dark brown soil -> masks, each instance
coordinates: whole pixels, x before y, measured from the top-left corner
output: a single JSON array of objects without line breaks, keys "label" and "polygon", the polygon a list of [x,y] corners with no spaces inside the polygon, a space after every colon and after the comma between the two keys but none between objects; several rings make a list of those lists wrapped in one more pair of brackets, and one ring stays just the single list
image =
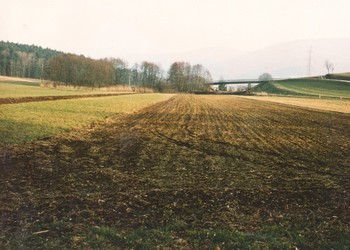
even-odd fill
[{"label": "dark brown soil", "polygon": [[166,102],[160,103],[134,114],[111,120],[90,130],[81,130],[25,145],[5,147],[0,150],[0,226],[3,242],[24,235],[43,231],[46,237],[61,237],[78,234],[96,226],[109,226],[128,231],[142,227],[157,228],[180,222],[189,229],[212,229],[235,230],[248,233],[258,232],[265,225],[275,225],[293,230],[301,230],[309,240],[331,240],[333,230],[350,229],[350,115],[327,112],[319,112],[301,108],[228,96],[205,96],[179,95]]}]

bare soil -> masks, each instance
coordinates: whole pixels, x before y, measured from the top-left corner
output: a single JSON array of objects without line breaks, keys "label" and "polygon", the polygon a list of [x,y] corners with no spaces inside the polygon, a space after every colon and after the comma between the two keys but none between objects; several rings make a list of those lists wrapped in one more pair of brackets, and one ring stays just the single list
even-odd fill
[{"label": "bare soil", "polygon": [[[296,107],[227,96],[206,96],[178,95],[169,100],[115,120],[111,119],[91,129],[80,130],[29,144],[0,148],[0,238],[4,247],[8,246],[12,240],[34,234],[50,241],[58,237],[67,239],[67,247],[75,246],[74,237],[96,226],[114,227],[126,232],[142,228],[158,228],[180,223],[187,229],[196,230],[211,229],[236,230],[249,234],[259,232],[266,225],[282,227],[292,231],[297,230],[310,242],[335,241],[334,231],[344,230],[349,235],[350,217],[350,116],[346,114],[320,112]],[[183,231],[178,231],[171,236],[176,239],[184,238]]]}]

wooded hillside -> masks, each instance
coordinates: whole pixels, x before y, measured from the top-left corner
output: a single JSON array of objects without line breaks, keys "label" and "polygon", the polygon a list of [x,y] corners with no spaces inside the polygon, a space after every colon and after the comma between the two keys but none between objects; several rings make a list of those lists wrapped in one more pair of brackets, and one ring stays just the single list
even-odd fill
[{"label": "wooded hillside", "polygon": [[26,45],[7,42],[0,42],[0,75],[18,77],[43,79],[54,82],[55,85],[65,85],[97,87],[116,85],[129,85],[132,87],[150,88],[158,92],[186,92],[203,91],[209,86],[205,84],[211,81],[211,74],[205,67],[200,64],[192,65],[186,62],[174,62],[170,67],[168,71],[163,70],[161,66],[152,62],[144,61],[139,64],[135,63],[131,68],[127,61],[117,58],[94,59],[79,55],[61,52],[32,45]]},{"label": "wooded hillside", "polygon": [[43,77],[43,72],[44,66],[49,59],[63,53],[58,51],[46,48],[46,49],[39,46],[33,45],[27,45],[15,43],[0,41],[0,75],[9,76],[21,77],[26,78],[36,78],[38,79]]}]

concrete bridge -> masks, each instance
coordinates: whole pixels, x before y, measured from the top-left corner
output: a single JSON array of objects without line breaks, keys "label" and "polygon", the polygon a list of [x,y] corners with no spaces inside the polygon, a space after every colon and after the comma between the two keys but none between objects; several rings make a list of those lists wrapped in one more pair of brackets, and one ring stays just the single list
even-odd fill
[{"label": "concrete bridge", "polygon": [[215,80],[212,82],[207,84],[211,85],[215,85],[222,84],[222,83],[226,85],[227,84],[254,84],[265,83],[271,81],[278,81],[283,80],[292,79],[294,78],[274,78],[270,80],[248,79],[241,79],[223,80]]},{"label": "concrete bridge", "polygon": [[264,80],[254,79],[234,79],[232,80],[223,80],[219,81],[217,80],[210,83],[209,84],[209,85],[230,84],[256,84],[268,82],[269,81]]}]

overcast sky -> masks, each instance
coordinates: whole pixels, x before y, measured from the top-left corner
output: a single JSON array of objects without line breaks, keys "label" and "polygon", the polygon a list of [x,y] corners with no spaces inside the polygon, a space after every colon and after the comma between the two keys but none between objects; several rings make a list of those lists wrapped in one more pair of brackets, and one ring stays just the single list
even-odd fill
[{"label": "overcast sky", "polygon": [[0,40],[29,44],[33,44],[63,51],[77,53],[96,58],[124,56],[131,53],[146,55],[152,54],[181,53],[204,48],[219,47],[231,48],[243,51],[251,51],[277,43],[302,39],[325,38],[350,38],[350,0],[142,0],[15,0],[0,0]]}]

